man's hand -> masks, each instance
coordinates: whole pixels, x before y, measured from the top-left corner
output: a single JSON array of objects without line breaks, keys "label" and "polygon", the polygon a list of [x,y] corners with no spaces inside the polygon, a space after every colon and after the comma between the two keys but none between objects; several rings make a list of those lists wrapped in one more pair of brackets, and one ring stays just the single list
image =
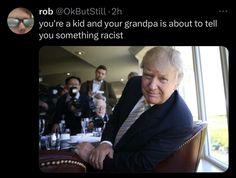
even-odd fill
[{"label": "man's hand", "polygon": [[93,97],[95,93],[90,90],[89,92],[88,90],[88,96]]},{"label": "man's hand", "polygon": [[90,155],[89,158],[89,162],[94,168],[99,169],[103,169],[103,162],[106,156],[108,155],[108,157],[112,159],[113,157],[114,150],[113,150],[112,146],[106,143],[103,143],[101,144],[96,148],[92,150]]},{"label": "man's hand", "polygon": [[76,144],[75,152],[79,155],[82,160],[84,160],[84,161],[89,163],[89,157],[91,153],[91,151],[95,149],[95,148],[91,143],[87,142],[83,142],[79,144],[77,146]]}]

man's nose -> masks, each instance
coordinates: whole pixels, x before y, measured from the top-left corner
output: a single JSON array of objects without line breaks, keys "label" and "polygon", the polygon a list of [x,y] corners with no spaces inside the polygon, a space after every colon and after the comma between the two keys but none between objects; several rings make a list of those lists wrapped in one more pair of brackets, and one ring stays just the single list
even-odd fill
[{"label": "man's nose", "polygon": [[158,88],[159,83],[157,79],[153,78],[150,82],[149,87],[151,90],[154,90]]},{"label": "man's nose", "polygon": [[19,29],[25,29],[26,28],[24,24],[22,23],[24,22],[20,22],[18,26]]}]

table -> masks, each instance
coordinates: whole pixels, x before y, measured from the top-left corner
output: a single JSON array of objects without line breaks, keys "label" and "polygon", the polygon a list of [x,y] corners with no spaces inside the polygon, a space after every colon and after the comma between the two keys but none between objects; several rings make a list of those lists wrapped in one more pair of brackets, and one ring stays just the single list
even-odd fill
[{"label": "table", "polygon": [[[80,143],[83,142],[89,142],[95,144],[100,142],[101,138],[101,136],[98,137],[93,135],[93,133],[87,133],[85,134],[79,134],[70,136],[70,139],[68,140],[61,140],[60,143],[60,150],[70,149],[75,147],[75,145]],[[48,136],[43,136],[42,135],[40,144],[41,150],[46,150],[45,141],[46,140]]]}]

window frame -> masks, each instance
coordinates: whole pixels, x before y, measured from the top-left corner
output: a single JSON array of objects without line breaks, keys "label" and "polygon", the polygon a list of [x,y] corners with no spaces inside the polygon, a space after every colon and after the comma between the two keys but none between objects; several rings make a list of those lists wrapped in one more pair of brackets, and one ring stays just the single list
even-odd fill
[{"label": "window frame", "polygon": [[[200,46],[193,46],[192,49],[194,74],[195,78],[195,82],[197,99],[198,114],[199,120],[205,121],[207,122],[206,104],[204,94],[205,96],[203,80],[202,66],[201,61]],[[226,104],[226,112],[227,123],[228,121],[228,82],[228,56],[228,52],[225,47],[219,46],[220,57],[221,63],[222,75],[223,79],[224,89]],[[210,139],[208,133],[206,138],[205,143],[204,149],[202,157],[218,167],[223,170],[226,170],[229,166],[219,161],[212,156],[210,156]],[[228,129],[228,135],[229,133],[229,127]]]}]

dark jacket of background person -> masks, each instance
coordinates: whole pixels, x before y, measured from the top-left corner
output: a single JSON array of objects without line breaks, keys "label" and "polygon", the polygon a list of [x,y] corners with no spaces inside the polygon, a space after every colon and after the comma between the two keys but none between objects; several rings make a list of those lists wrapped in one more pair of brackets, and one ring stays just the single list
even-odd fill
[{"label": "dark jacket of background person", "polygon": [[160,105],[155,105],[145,111],[123,136],[118,143],[114,147],[114,141],[117,133],[120,127],[142,95],[141,86],[141,77],[133,77],[128,82],[119,101],[114,110],[112,118],[110,118],[102,135],[102,140],[112,141],[114,148],[114,155],[113,159],[106,157],[104,161],[104,171],[129,172],[135,172],[152,171],[155,166],[173,152],[191,135],[192,129],[192,115],[184,101],[176,90],[166,102]]},{"label": "dark jacket of background person", "polygon": [[66,102],[66,97],[67,99],[68,94],[63,95],[58,101],[56,107],[56,111],[54,117],[54,123],[60,123],[60,122],[62,119],[63,114],[64,116],[66,127],[70,129],[72,135],[76,134],[81,132],[81,118],[90,117],[92,113],[92,111],[89,105],[89,97],[85,95],[80,92],[79,102],[81,107],[80,106],[81,112],[81,116],[75,116],[74,112],[73,112],[69,109],[68,102]]},{"label": "dark jacket of background person", "polygon": [[[103,96],[107,97],[106,98],[106,105],[107,105],[106,109],[106,113],[109,115],[113,114],[112,113],[112,109],[115,105],[117,103],[117,99],[114,91],[110,83],[109,83],[104,80],[103,80],[100,90],[103,91],[104,91]],[[80,91],[84,93],[88,93],[89,90],[92,90],[93,80],[92,81],[88,81],[84,82],[81,86]]]}]

